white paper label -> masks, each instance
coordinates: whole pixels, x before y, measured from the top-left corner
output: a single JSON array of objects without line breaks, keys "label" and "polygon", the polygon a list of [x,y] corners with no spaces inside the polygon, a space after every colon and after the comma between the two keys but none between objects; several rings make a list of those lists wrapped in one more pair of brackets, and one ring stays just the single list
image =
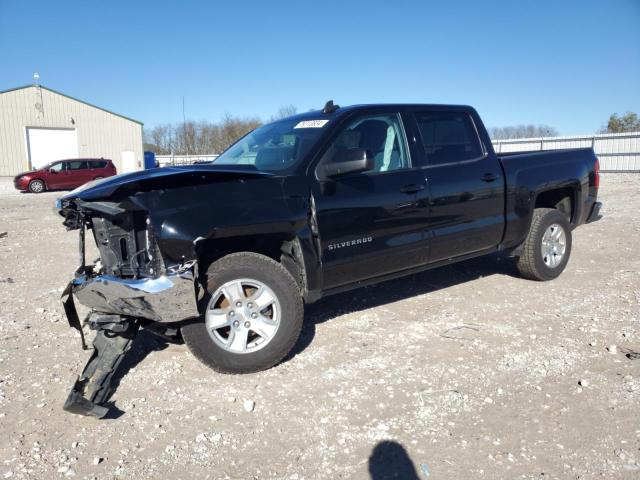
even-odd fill
[{"label": "white paper label", "polygon": [[321,128],[330,121],[328,120],[309,120],[305,121],[302,121],[297,124],[294,128],[294,129],[303,128]]}]

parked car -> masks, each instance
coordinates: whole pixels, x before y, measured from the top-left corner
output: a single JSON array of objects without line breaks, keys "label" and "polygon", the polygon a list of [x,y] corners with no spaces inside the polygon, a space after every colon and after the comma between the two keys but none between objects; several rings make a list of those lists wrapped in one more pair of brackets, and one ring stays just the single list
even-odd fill
[{"label": "parked car", "polygon": [[14,185],[17,190],[40,193],[46,190],[72,190],[90,181],[116,175],[117,171],[111,160],[100,158],[98,159],[73,159],[54,161],[39,169],[28,172],[22,173],[14,177]]},{"label": "parked car", "polygon": [[[60,198],[57,205],[67,228],[80,230],[81,265],[63,297],[69,323],[82,331],[72,298],[93,309],[87,323],[96,330],[95,353],[71,392],[65,410],[101,416],[110,376],[140,326],[172,338],[180,334],[196,357],[215,370],[228,373],[254,372],[274,366],[292,350],[302,328],[304,305],[326,296],[412,273],[500,251],[514,257],[523,277],[544,282],[559,277],[570,259],[573,228],[599,219],[599,164],[592,148],[496,154],[482,121],[474,109],[466,106],[404,105],[369,105],[340,108],[328,102],[324,109],[283,119],[259,128],[238,141],[211,164],[165,168],[108,178]],[[91,229],[101,255],[98,263],[84,264],[84,229]],[[565,285],[558,281],[553,288],[561,295]]]}]

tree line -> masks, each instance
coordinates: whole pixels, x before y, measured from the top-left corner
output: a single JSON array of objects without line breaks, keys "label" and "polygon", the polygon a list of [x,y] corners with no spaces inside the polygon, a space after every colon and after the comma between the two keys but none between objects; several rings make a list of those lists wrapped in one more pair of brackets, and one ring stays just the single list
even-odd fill
[{"label": "tree line", "polygon": [[546,125],[535,125],[532,124],[528,125],[524,125],[500,127],[494,127],[489,129],[490,139],[497,140],[524,138],[528,138],[545,137],[558,136],[558,131],[553,127]]},{"label": "tree line", "polygon": [[[554,128],[547,125],[518,125],[520,126],[496,127],[489,129],[490,137],[494,140],[525,138],[532,138],[558,136],[558,131]],[[640,118],[637,113],[629,111],[622,115],[614,113],[610,116],[608,122],[600,129],[598,133],[615,133],[640,132]]]},{"label": "tree line", "polygon": [[[168,123],[157,125],[150,130],[144,132],[144,151],[152,151],[159,155],[202,155],[220,153],[244,135],[262,125],[262,120],[257,117],[247,118],[235,117],[226,113],[218,123],[205,120],[197,121],[192,120],[173,124]],[[291,105],[281,107],[276,114],[269,119],[271,121],[297,114],[296,106]]]},{"label": "tree line", "polygon": [[[263,124],[259,117],[243,118],[237,117],[227,114],[218,123],[205,120],[197,121],[189,121],[173,124],[161,124],[144,133],[144,149],[162,155],[172,154],[179,155],[203,155],[222,152],[239,138]],[[505,126],[489,128],[490,137],[494,140],[525,138],[552,137],[560,135],[558,130],[551,126],[542,124],[538,125],[529,125]],[[619,133],[640,131],[640,119],[636,113],[628,112],[622,115],[615,113],[611,115],[606,125],[601,128],[600,133]],[[292,105],[287,105],[280,108],[268,121],[273,121],[293,115],[297,113],[297,108]]]}]

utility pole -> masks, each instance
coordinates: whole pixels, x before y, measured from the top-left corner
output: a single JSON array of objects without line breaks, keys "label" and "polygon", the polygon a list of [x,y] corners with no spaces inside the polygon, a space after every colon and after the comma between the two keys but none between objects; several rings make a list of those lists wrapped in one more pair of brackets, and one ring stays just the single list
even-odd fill
[{"label": "utility pole", "polygon": [[42,90],[40,85],[39,80],[40,77],[38,72],[35,72],[33,76],[34,81],[35,85],[38,90],[39,102],[36,102],[35,107],[38,112],[37,117],[44,117],[44,108],[43,103]]},{"label": "utility pole", "polygon": [[187,156],[189,156],[189,146],[187,140],[186,124],[185,105],[185,98],[186,97],[182,96],[182,102],[183,124],[183,141],[185,148]]}]

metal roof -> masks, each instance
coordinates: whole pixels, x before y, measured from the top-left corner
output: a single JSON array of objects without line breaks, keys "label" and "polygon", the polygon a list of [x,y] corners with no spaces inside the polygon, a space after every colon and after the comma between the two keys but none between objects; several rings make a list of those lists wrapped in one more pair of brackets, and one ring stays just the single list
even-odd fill
[{"label": "metal roof", "polygon": [[46,87],[42,85],[35,84],[31,84],[0,91],[0,94],[2,94],[14,91],[33,87],[40,88],[48,91],[65,97],[111,114],[133,122],[138,124],[143,125],[143,122],[128,117],[98,106],[63,93],[50,88]]}]

